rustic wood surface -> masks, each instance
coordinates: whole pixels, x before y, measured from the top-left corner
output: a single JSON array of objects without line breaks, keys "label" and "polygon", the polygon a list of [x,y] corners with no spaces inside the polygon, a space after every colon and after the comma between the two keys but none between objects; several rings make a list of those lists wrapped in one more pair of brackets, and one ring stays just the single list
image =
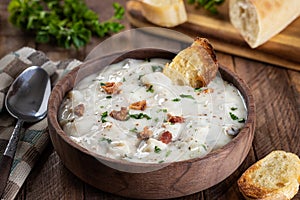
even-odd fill
[{"label": "rustic wood surface", "polygon": [[[236,181],[241,174],[253,163],[267,154],[276,149],[281,149],[295,153],[300,157],[300,72],[294,71],[228,54],[217,52],[219,62],[236,72],[247,82],[251,89],[255,99],[257,120],[254,141],[251,149],[247,157],[240,167],[230,176],[222,182],[204,191],[188,196],[180,198],[185,200],[208,199],[226,199],[234,200],[243,199],[237,187]],[[82,182],[64,167],[53,147],[50,143],[27,179],[16,199],[111,199],[120,200],[124,198],[103,192]],[[18,49],[24,46],[29,46],[45,52],[50,59],[57,60],[75,58],[82,60],[102,39],[94,38],[90,44],[78,51],[74,50],[67,50],[55,47],[49,44],[45,45],[36,44],[33,37],[20,31],[12,26],[7,20],[8,16],[7,7],[9,0],[0,0],[0,57],[10,52]],[[88,5],[100,14],[101,19],[109,18],[112,12],[110,5],[113,1],[107,1],[87,0]],[[126,29],[130,28],[129,22],[125,19]],[[113,0],[121,2],[125,6],[125,0]],[[300,191],[294,199],[300,199]]]}]

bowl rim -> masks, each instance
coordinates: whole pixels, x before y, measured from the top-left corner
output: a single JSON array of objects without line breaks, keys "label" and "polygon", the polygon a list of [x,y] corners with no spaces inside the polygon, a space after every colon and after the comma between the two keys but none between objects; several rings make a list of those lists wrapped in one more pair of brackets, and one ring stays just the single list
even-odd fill
[{"label": "bowl rim", "polygon": [[[232,71],[224,65],[218,64],[219,68],[218,70],[223,77],[222,73],[226,73],[234,79],[239,85],[239,87],[233,83],[232,84],[237,87],[242,88],[247,95],[243,97],[246,103],[247,111],[247,118],[243,128],[240,131],[232,140],[223,146],[217,149],[211,151],[203,157],[197,157],[185,160],[176,161],[172,162],[154,163],[146,163],[132,162],[110,158],[93,152],[88,150],[75,142],[64,132],[58,121],[58,115],[59,109],[64,97],[62,99],[60,103],[55,111],[56,115],[48,115],[48,122],[55,130],[58,135],[67,143],[77,150],[81,151],[83,153],[93,157],[98,160],[102,160],[108,162],[137,167],[160,167],[165,166],[180,165],[183,163],[187,163],[200,162],[211,158],[217,156],[221,152],[230,149],[230,147],[241,140],[242,140],[244,134],[248,134],[248,129],[253,129],[251,143],[254,136],[255,122],[255,105],[254,98],[249,87],[236,73]],[[53,108],[53,104],[54,100],[59,93],[62,85],[70,79],[74,79],[74,76],[77,77],[77,74],[81,68],[86,67],[99,59],[101,59],[104,57],[99,57],[87,61],[76,67],[59,80],[54,87],[51,93],[48,104],[48,108]],[[139,49],[131,51],[125,53],[130,53],[134,51],[149,50],[148,47],[144,49]],[[175,53],[165,51],[170,54],[176,55]],[[159,49],[151,49],[156,50],[162,51]],[[119,55],[124,55],[124,53]],[[64,95],[66,95],[67,91]]]}]

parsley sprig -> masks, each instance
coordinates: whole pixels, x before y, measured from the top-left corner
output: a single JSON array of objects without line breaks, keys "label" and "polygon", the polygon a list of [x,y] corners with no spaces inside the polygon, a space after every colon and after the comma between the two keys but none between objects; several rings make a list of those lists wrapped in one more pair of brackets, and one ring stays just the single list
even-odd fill
[{"label": "parsley sprig", "polygon": [[210,12],[214,14],[217,14],[218,13],[217,6],[221,5],[225,0],[188,0],[186,1],[190,4],[193,4],[197,7],[195,8],[202,7]]},{"label": "parsley sprig", "polygon": [[118,32],[125,27],[118,21],[123,18],[124,13],[124,9],[120,4],[116,3],[113,4],[114,14],[108,21],[99,22],[97,13],[88,8],[84,0],[11,0],[8,7],[8,10],[10,14],[9,19],[12,24],[30,33],[35,35],[36,42],[43,43],[53,42],[62,47],[67,48],[73,47],[78,48],[84,46],[89,42],[92,35],[102,37],[108,34]]}]

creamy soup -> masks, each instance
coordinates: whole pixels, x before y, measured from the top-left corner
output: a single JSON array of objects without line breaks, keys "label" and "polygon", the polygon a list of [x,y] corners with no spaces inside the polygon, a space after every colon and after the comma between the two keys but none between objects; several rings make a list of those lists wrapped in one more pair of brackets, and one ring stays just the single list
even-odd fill
[{"label": "creamy soup", "polygon": [[59,116],[62,127],[72,140],[90,151],[107,157],[135,162],[154,163],[171,162],[204,156],[211,151],[219,148],[230,142],[244,125],[247,114],[245,103],[238,89],[218,76],[204,88],[192,88],[188,86],[174,85],[171,80],[162,73],[163,66],[170,60],[161,59],[141,60],[127,59],[121,62],[109,66],[99,73],[90,76],[82,80],[67,96],[62,104]]}]

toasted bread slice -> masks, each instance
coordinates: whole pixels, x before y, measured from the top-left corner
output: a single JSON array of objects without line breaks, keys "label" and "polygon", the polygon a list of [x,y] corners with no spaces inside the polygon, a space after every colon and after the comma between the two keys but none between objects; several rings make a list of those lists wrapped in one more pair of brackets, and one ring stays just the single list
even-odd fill
[{"label": "toasted bread slice", "polygon": [[207,39],[203,38],[196,38],[191,46],[179,52],[175,58],[173,59],[171,63],[166,65],[163,71],[163,73],[171,79],[175,84],[182,85],[189,85],[194,88],[198,88],[206,86],[215,77],[218,70],[218,65],[215,53],[212,46]]},{"label": "toasted bread slice", "polygon": [[143,16],[149,21],[153,23],[154,24],[165,27],[173,27],[183,23],[187,21],[187,15],[185,7],[184,2],[183,0],[140,0],[136,1],[130,1],[127,3],[127,7],[134,8],[141,11]]},{"label": "toasted bread slice", "polygon": [[238,181],[238,185],[241,192],[246,199],[257,200],[289,200],[293,198],[297,193],[299,188],[300,178],[300,160],[298,156],[292,153],[287,153],[287,152],[278,150],[272,152],[264,158],[258,161],[245,171]]}]

